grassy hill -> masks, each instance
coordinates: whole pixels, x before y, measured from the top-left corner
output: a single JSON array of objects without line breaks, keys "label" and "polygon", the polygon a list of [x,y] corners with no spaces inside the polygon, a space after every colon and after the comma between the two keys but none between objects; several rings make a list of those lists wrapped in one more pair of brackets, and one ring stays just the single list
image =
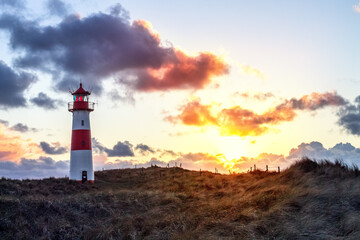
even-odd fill
[{"label": "grassy hill", "polygon": [[304,159],[281,173],[262,172],[258,171],[245,174],[221,175],[208,172],[198,172],[175,168],[159,168],[111,170],[96,172],[96,184],[78,184],[65,179],[21,180],[0,179],[0,239],[345,239],[360,239],[360,173],[358,169],[346,167],[339,163],[323,162],[319,163]]}]

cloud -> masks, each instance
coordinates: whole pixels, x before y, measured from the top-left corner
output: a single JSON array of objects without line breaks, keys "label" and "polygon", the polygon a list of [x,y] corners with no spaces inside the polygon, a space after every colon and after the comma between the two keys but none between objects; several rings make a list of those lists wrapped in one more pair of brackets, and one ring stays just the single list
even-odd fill
[{"label": "cloud", "polygon": [[149,161],[141,162],[130,160],[117,160],[114,162],[109,162],[104,165],[104,169],[109,169],[128,168],[145,168],[153,166],[164,167],[168,166],[167,165],[167,162],[162,161],[155,158],[151,158]]},{"label": "cloud", "polygon": [[125,81],[124,83],[127,84],[140,91],[164,91],[172,89],[201,89],[209,84],[214,76],[218,76],[229,73],[228,67],[221,59],[210,53],[201,53],[197,56],[193,57],[187,56],[182,51],[175,50],[176,62],[170,62],[160,69],[143,71],[139,72],[137,80],[134,83]]},{"label": "cloud", "polygon": [[104,152],[105,148],[96,138],[92,138],[92,148],[95,153],[99,153],[100,154]]},{"label": "cloud", "polygon": [[275,154],[269,153],[262,153],[257,156],[258,157],[252,158],[244,157],[244,156],[238,159],[234,159],[233,162],[234,160],[233,170],[236,172],[245,172],[251,169],[254,170],[256,165],[256,169],[261,170],[266,170],[266,165],[268,166],[268,170],[271,171],[277,171],[279,166],[280,166],[281,170],[289,166],[297,160],[288,160],[282,155]]},{"label": "cloud", "polygon": [[50,14],[55,15],[61,17],[68,15],[68,14],[70,7],[62,1],[60,0],[47,0],[46,5],[48,9]]},{"label": "cloud", "polygon": [[180,155],[171,150],[160,150],[161,154],[160,153],[160,158],[164,157],[165,156],[178,157],[176,156]]},{"label": "cloud", "polygon": [[180,107],[179,110],[182,112],[177,116],[169,116],[165,117],[165,120],[175,123],[179,120],[184,124],[187,125],[205,126],[206,125],[218,125],[218,119],[212,114],[211,110],[212,106],[210,105],[202,105],[199,98],[194,100]]},{"label": "cloud", "polygon": [[348,133],[359,136],[360,134],[360,96],[357,96],[355,100],[355,104],[348,104],[339,110],[338,114],[339,118],[338,124],[345,129]]},{"label": "cloud", "polygon": [[0,126],[0,161],[10,161],[15,162],[19,161],[20,158],[25,157],[31,157],[41,152],[38,145],[34,143],[30,140],[28,139],[24,139],[17,135],[14,135],[9,133],[7,128],[1,123]]},{"label": "cloud", "polygon": [[259,78],[263,80],[267,79],[266,78],[266,75],[258,69],[249,65],[238,64],[239,67],[245,74],[254,76]]},{"label": "cloud", "polygon": [[28,89],[31,84],[36,81],[36,77],[33,75],[25,72],[21,72],[17,73],[3,62],[0,59],[0,102],[5,108],[10,107],[21,107],[26,105],[26,100],[24,97],[24,91]]},{"label": "cloud", "polygon": [[251,98],[255,99],[259,101],[264,101],[268,99],[268,98],[272,98],[276,96],[274,94],[270,92],[262,93],[254,93],[252,94],[248,92],[239,93],[241,92],[236,92],[232,95],[235,97]]},{"label": "cloud", "polygon": [[106,147],[101,144],[97,139],[93,138],[92,139],[92,146],[95,153],[100,154],[105,153],[110,157],[119,157],[134,156],[133,145],[128,141],[123,141],[125,142],[118,141],[116,145],[114,145],[112,149]]},{"label": "cloud", "polygon": [[1,120],[0,118],[0,123],[4,126],[8,126],[9,124],[9,122],[5,120]]},{"label": "cloud", "polygon": [[52,155],[64,154],[65,153],[68,151],[67,148],[63,147],[61,147],[59,143],[53,143],[54,146],[52,146],[48,143],[43,141],[44,142],[40,142],[40,146],[45,153]]},{"label": "cloud", "polygon": [[34,132],[39,131],[35,128],[29,128],[26,124],[18,123],[14,125],[10,128],[9,129],[13,131],[21,132],[23,133],[31,131]]},{"label": "cloud", "polygon": [[242,157],[238,159],[233,160],[235,163],[233,167],[237,171],[246,171],[254,167],[254,163],[258,169],[265,170],[267,164],[270,171],[277,171],[277,167],[280,166],[281,169],[285,169],[295,162],[305,157],[316,160],[327,160],[331,161],[340,160],[349,165],[350,166],[355,165],[360,166],[360,148],[356,148],[349,143],[338,143],[333,147],[329,148],[325,148],[322,143],[315,141],[308,143],[302,143],[295,148],[292,148],[287,156],[274,154],[270,153],[263,153],[258,156],[254,158]]},{"label": "cloud", "polygon": [[137,144],[135,148],[135,150],[137,150],[143,155],[145,155],[149,153],[155,153],[155,152],[152,148],[147,145],[143,144]]},{"label": "cloud", "polygon": [[46,110],[52,110],[57,108],[57,104],[58,106],[61,102],[61,101],[53,99],[52,99],[46,94],[42,92],[40,92],[37,97],[31,98],[30,101],[31,102],[39,107],[43,108]]},{"label": "cloud", "polygon": [[198,169],[214,171],[215,167],[216,168],[221,172],[227,172],[228,170],[224,165],[224,161],[222,161],[223,157],[224,156],[220,154],[218,155],[213,155],[208,153],[204,153],[198,152],[200,153],[182,153],[181,156],[173,160],[169,161],[170,166],[174,166],[176,162],[177,166],[181,165],[184,168],[195,170],[200,170]]},{"label": "cloud", "polygon": [[109,93],[111,100],[115,103],[120,102],[118,101],[128,103],[134,105],[135,103],[135,99],[134,94],[133,92],[129,90],[125,90],[124,92],[125,93],[121,95],[116,89],[114,89],[109,92]]},{"label": "cloud", "polygon": [[100,93],[102,89],[102,82],[105,78],[115,76],[119,77],[117,83],[129,88],[134,91],[163,91],[181,89],[201,89],[211,82],[213,77],[228,73],[229,67],[223,60],[211,53],[205,52],[200,53],[196,56],[190,56],[172,46],[163,46],[159,34],[152,30],[150,23],[140,20],[130,22],[128,17],[120,5],[115,5],[109,14],[101,12],[82,18],[77,15],[69,15],[58,24],[53,26],[47,26],[35,21],[26,19],[20,16],[5,14],[0,15],[0,29],[7,30],[10,34],[10,45],[13,50],[18,50],[19,56],[15,61],[17,67],[39,70],[52,74],[58,89],[65,90],[77,83],[76,79],[86,79],[88,85],[93,87],[95,93]]},{"label": "cloud", "polygon": [[302,143],[296,148],[291,149],[286,159],[293,160],[301,158],[305,156],[311,158],[319,160],[325,159],[334,161],[335,160],[341,160],[345,163],[350,165],[354,164],[360,166],[360,148],[356,148],[349,143],[337,143],[334,147],[330,148],[324,148],[320,142],[313,141],[309,143]]},{"label": "cloud", "polygon": [[121,18],[129,20],[130,19],[129,14],[129,12],[125,9],[122,7],[120,3],[118,3],[110,7],[110,14],[117,17],[121,17]]},{"label": "cloud", "polygon": [[315,110],[320,109],[327,106],[342,106],[347,104],[347,101],[342,97],[335,92],[330,92],[320,93],[314,92],[309,95],[305,95],[299,99],[293,98],[289,100],[286,100],[284,103],[277,106],[277,109],[284,109],[288,108],[298,110]]},{"label": "cloud", "polygon": [[42,156],[37,159],[32,159],[22,158],[19,163],[17,163],[10,161],[0,161],[0,175],[1,177],[21,179],[37,179],[49,177],[64,177],[69,174],[69,161],[56,161],[49,157],[44,157]]},{"label": "cloud", "polygon": [[222,135],[230,136],[234,135],[239,136],[256,136],[261,135],[268,131],[271,126],[284,122],[291,121],[297,116],[297,111],[314,111],[329,106],[343,106],[347,104],[346,100],[335,92],[317,93],[315,92],[309,95],[305,95],[298,99],[294,98],[287,100],[273,108],[270,109],[261,114],[256,113],[253,111],[248,109],[244,109],[240,106],[235,106],[228,108],[224,108],[214,114],[212,110],[212,105],[202,105],[198,99],[191,101],[180,107],[181,113],[175,116],[166,116],[165,120],[175,123],[180,122],[185,125],[202,126],[217,126],[219,129]]},{"label": "cloud", "polygon": [[134,146],[127,141],[123,141],[125,142],[118,141],[116,145],[114,145],[112,149],[105,148],[104,150],[110,158],[111,157],[119,157],[134,156],[134,153],[132,147]]},{"label": "cloud", "polygon": [[24,8],[25,2],[24,0],[0,0],[0,6],[16,8],[19,9]]}]

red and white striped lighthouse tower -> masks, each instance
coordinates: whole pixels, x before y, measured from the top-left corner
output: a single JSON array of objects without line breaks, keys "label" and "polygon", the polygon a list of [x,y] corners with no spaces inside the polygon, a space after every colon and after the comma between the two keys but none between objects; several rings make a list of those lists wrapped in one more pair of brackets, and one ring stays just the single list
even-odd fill
[{"label": "red and white striped lighthouse tower", "polygon": [[94,103],[89,101],[89,96],[91,93],[87,91],[82,88],[82,83],[80,83],[80,87],[74,92],[70,92],[73,96],[73,102],[68,102],[68,110],[73,113],[72,133],[71,144],[70,167],[70,180],[75,180],[83,183],[87,181],[94,182],[94,176],[92,154],[91,134],[90,129],[90,120],[89,116],[90,112],[94,110]]}]

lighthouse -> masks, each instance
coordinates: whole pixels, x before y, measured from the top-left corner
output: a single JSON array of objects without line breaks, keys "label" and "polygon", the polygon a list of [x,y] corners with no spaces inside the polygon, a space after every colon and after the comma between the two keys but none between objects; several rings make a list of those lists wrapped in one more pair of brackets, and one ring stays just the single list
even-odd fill
[{"label": "lighthouse", "polygon": [[73,96],[73,101],[68,103],[68,111],[72,113],[73,117],[72,126],[71,149],[70,162],[70,180],[75,180],[83,183],[87,181],[94,183],[94,176],[92,154],[91,134],[90,125],[90,119],[89,115],[94,109],[94,103],[89,101],[90,92],[83,89],[81,82],[80,87],[74,92],[70,92]]}]

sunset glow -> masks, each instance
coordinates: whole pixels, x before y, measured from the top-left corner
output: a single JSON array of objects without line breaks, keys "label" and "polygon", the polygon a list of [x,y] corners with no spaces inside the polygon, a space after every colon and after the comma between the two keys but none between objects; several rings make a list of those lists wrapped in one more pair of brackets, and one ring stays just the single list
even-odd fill
[{"label": "sunset glow", "polygon": [[0,1],[0,163],[3,169],[0,173],[8,177],[17,177],[16,170],[33,169],[26,177],[64,176],[68,174],[70,151],[72,115],[67,110],[67,102],[85,100],[71,96],[68,92],[78,88],[80,81],[91,93],[90,101],[95,102],[95,110],[91,115],[92,150],[95,169],[147,167],[152,165],[171,166],[181,163],[185,169],[217,171],[224,173],[246,171],[255,164],[263,170],[267,164],[272,169],[285,168],[304,156],[316,158],[341,159],[346,163],[358,165],[360,142],[360,104],[358,87],[360,76],[358,64],[360,34],[357,30],[360,20],[359,3],[355,1],[345,2],[312,1],[278,2],[231,1],[221,4],[210,1],[182,1],[176,2],[124,1],[119,3],[111,0],[100,1],[30,1]]}]

